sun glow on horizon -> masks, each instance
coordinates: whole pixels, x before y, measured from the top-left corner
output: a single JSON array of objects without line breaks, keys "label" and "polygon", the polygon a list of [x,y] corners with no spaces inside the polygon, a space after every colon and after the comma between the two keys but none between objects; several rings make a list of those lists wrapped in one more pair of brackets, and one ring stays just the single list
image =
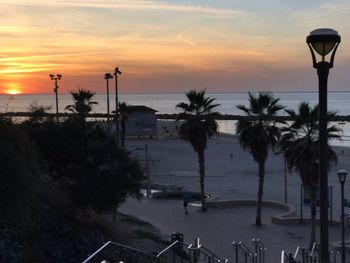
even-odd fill
[{"label": "sun glow on horizon", "polygon": [[5,90],[5,93],[11,95],[16,95],[21,93],[21,91],[14,89],[8,89],[10,90]]},{"label": "sun glow on horizon", "polygon": [[6,94],[13,95],[17,95],[22,93],[22,87],[21,89],[20,84],[16,83],[9,83],[4,85],[8,86],[6,87],[8,88],[4,90],[5,95]]}]

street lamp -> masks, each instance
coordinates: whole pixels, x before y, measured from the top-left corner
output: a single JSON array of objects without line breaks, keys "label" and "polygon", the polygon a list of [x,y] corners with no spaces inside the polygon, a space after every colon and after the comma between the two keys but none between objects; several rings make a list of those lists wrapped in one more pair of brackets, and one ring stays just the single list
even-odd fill
[{"label": "street lamp", "polygon": [[104,79],[106,79],[107,98],[107,118],[108,134],[110,131],[110,123],[109,121],[110,117],[110,113],[109,96],[109,79],[113,79],[113,75],[109,73],[105,73]]},{"label": "street lamp", "polygon": [[[335,54],[341,39],[340,35],[334,29],[321,28],[312,31],[306,39],[308,45],[312,56],[313,67],[317,69],[319,84],[319,160],[320,192],[320,249],[321,263],[329,263],[329,249],[328,226],[328,177],[327,173],[328,167],[328,154],[327,131],[327,85],[329,70],[333,65]],[[326,56],[331,52],[329,61],[326,61]],[[319,62],[316,58],[317,54],[322,58]]]},{"label": "street lamp", "polygon": [[59,120],[59,115],[58,117],[59,112],[58,107],[58,88],[59,88],[58,84],[58,80],[61,80],[62,76],[61,74],[56,74],[58,75],[53,74],[49,74],[51,80],[54,80],[54,90],[56,102],[56,120],[58,124]]},{"label": "street lamp", "polygon": [[115,107],[116,119],[116,129],[117,145],[119,149],[120,140],[119,129],[119,115],[118,94],[118,75],[120,75],[123,73],[118,69],[120,68],[116,67],[114,72],[115,80],[115,99],[116,103]]},{"label": "street lamp", "polygon": [[348,172],[349,171],[343,170],[338,170],[337,174],[341,185],[341,218],[342,244],[342,263],[344,263],[346,262],[345,240],[345,223],[344,225],[345,217],[344,208],[345,204],[344,193],[344,186]]}]

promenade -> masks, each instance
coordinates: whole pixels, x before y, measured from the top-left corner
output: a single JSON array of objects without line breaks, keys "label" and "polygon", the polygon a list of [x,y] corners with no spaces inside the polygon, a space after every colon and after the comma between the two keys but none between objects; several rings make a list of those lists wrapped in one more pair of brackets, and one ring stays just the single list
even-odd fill
[{"label": "promenade", "polygon": [[[129,199],[119,208],[120,212],[135,216],[154,225],[168,238],[171,233],[176,232],[184,233],[185,243],[193,243],[195,238],[200,237],[203,244],[220,256],[232,258],[233,254],[231,243],[235,241],[242,241],[251,246],[251,238],[260,238],[268,249],[267,254],[272,262],[279,262],[281,251],[294,252],[297,246],[308,247],[310,232],[310,224],[278,225],[271,223],[271,215],[282,214],[283,210],[272,208],[263,208],[262,215],[263,226],[258,228],[254,225],[256,209],[252,206],[222,209],[209,209],[207,213],[200,212],[198,207],[189,207],[189,217],[184,214],[181,200],[144,199],[140,201]],[[206,152],[206,171],[205,188],[213,200],[218,201],[242,199],[256,199],[258,185],[257,166],[250,154],[242,150],[236,138],[232,136],[223,135],[210,140]],[[127,140],[128,149],[140,148],[147,144],[151,160],[149,164],[152,184],[182,187],[186,191],[199,191],[198,163],[196,154],[189,143],[179,139],[168,139],[160,138],[156,140]],[[284,164],[282,156],[270,153],[266,165],[266,172],[264,188],[264,200],[284,203]],[[338,166],[331,168],[329,175],[329,185],[333,187],[333,219],[339,221],[340,213],[340,185],[335,172],[339,169],[345,169],[350,170],[350,148],[335,147],[339,157]],[[296,207],[299,214],[300,194],[300,179],[297,173],[287,173],[287,185],[288,203]],[[330,227],[330,242],[339,241],[341,232],[339,227]],[[133,151],[132,155],[144,161],[144,151]],[[345,198],[349,198],[350,178],[345,186]],[[306,218],[310,215],[310,207],[303,207]]]},{"label": "promenade", "polygon": [[[271,223],[270,217],[284,211],[282,210],[268,207],[263,209],[263,227],[257,227],[253,224],[255,217],[255,206],[220,209],[210,209],[206,212],[201,212],[199,207],[189,206],[189,215],[185,215],[181,200],[151,199],[144,198],[140,201],[133,199],[129,199],[119,208],[119,212],[134,216],[151,224],[160,230],[163,235],[163,238],[169,240],[171,234],[177,232],[184,234],[184,242],[188,244],[194,244],[194,240],[199,237],[202,244],[221,257],[233,259],[233,249],[231,243],[234,241],[242,241],[253,250],[252,238],[260,238],[264,245],[267,249],[266,254],[269,263],[280,262],[281,251],[294,252],[297,246],[307,247],[310,235],[310,225],[306,224],[301,225],[297,224],[293,225],[279,225]],[[341,240],[339,227],[330,227],[330,240]]]}]

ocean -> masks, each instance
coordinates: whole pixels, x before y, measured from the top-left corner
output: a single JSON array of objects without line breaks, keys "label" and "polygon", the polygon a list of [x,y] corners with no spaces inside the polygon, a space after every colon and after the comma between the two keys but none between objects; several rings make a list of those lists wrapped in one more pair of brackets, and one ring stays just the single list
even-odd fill
[{"label": "ocean", "polygon": [[[152,108],[158,111],[158,113],[175,113],[180,112],[175,108],[176,104],[186,100],[185,93],[169,93],[159,94],[119,94],[119,101],[132,105],[144,105]],[[12,96],[8,95],[0,95],[0,112],[21,112],[28,111],[29,105],[35,103],[39,105],[48,106],[52,107],[49,112],[55,112],[55,98],[54,94],[26,95],[21,94]],[[208,93],[208,96],[216,98],[216,102],[221,105],[216,110],[223,114],[242,114],[242,112],[236,108],[236,105],[243,104],[247,105],[248,101],[248,93]],[[318,103],[318,92],[282,92],[273,94],[276,98],[280,98],[280,103],[290,109],[296,109],[300,102],[305,101],[310,103],[310,105],[314,105]],[[328,110],[337,112],[340,115],[350,115],[350,92],[328,92]],[[99,103],[94,106],[93,112],[100,113],[106,113],[107,109],[106,103],[107,99],[106,94],[96,94],[93,100]],[[333,141],[335,145],[350,146],[350,123],[337,123],[343,130],[343,142]],[[219,121],[219,127],[221,132],[234,134],[235,126],[235,121]],[[70,94],[59,94],[59,110],[63,111],[66,106],[73,103],[72,99]],[[115,98],[114,94],[110,94],[110,104],[111,112],[115,107]]]}]

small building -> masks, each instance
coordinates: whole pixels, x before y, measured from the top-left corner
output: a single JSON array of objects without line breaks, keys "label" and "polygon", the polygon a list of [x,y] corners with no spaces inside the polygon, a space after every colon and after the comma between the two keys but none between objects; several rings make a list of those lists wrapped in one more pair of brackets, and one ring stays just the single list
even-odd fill
[{"label": "small building", "polygon": [[126,123],[126,136],[130,136],[145,137],[151,137],[149,138],[157,137],[157,122],[156,113],[157,111],[151,108],[141,105],[134,105],[136,106],[128,105],[128,111]]}]

